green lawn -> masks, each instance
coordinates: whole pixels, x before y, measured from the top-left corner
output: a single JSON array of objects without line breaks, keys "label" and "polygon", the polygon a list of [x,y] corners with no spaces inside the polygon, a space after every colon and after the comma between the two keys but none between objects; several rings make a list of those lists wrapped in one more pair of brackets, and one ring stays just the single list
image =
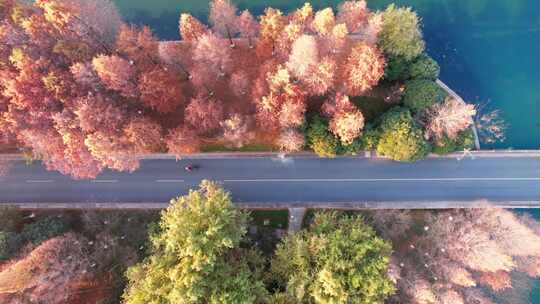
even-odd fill
[{"label": "green lawn", "polygon": [[254,210],[250,212],[252,220],[252,224],[259,227],[264,227],[276,229],[287,229],[288,225],[288,210]]}]

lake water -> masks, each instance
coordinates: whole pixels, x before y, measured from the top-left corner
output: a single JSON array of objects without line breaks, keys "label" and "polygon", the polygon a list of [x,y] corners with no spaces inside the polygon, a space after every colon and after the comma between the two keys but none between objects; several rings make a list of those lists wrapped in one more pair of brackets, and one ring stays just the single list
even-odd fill
[{"label": "lake water", "polygon": [[[499,148],[532,149],[540,148],[540,53],[540,1],[532,0],[370,0],[368,5],[373,9],[382,8],[392,2],[413,7],[423,19],[425,37],[429,52],[440,64],[442,69],[441,78],[465,99],[472,102],[490,102],[491,107],[503,110],[503,117],[509,125],[506,141],[486,148]],[[151,26],[160,38],[173,40],[178,39],[178,18],[180,12],[188,12],[205,21],[208,11],[207,1],[201,0],[115,0],[126,20]],[[271,6],[285,10],[300,7],[305,1],[293,0],[233,0],[241,10],[246,8],[259,15],[266,6]],[[342,1],[331,0],[310,1],[314,7],[333,6]],[[540,281],[531,297],[531,303],[540,303]],[[540,219],[540,211],[535,211],[535,216]]]}]

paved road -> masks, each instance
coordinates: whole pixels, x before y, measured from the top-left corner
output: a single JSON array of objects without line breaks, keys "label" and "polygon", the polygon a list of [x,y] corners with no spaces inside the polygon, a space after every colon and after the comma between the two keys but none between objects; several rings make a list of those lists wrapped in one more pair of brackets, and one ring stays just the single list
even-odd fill
[{"label": "paved road", "polygon": [[[56,172],[48,172],[39,164],[28,166],[21,162],[17,162],[9,175],[0,180],[0,202],[18,203],[23,202],[43,203],[122,202],[167,202],[171,198],[185,193],[199,183],[201,179],[209,179],[222,182],[233,194],[235,201],[242,203],[248,202],[269,204],[277,202],[305,203],[310,202],[332,202],[336,203],[385,201],[396,205],[402,202],[469,201],[486,199],[493,202],[520,201],[540,201],[540,158],[519,158],[495,157],[458,160],[449,158],[429,159],[415,163],[400,163],[378,158],[353,158],[321,159],[309,157],[298,157],[285,159],[265,157],[182,160],[178,162],[171,160],[143,160],[140,170],[130,174],[106,171],[95,180],[75,181]],[[189,174],[182,169],[189,161],[201,165],[199,169]]]}]

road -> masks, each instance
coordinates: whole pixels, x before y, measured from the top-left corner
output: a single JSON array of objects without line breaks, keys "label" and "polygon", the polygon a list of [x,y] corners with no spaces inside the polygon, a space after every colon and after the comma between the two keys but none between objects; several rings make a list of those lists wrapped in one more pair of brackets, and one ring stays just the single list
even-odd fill
[{"label": "road", "polygon": [[[225,188],[231,191],[235,202],[241,203],[272,204],[280,202],[287,202],[300,205],[306,203],[329,203],[333,204],[383,202],[397,206],[404,202],[467,201],[488,200],[494,202],[540,202],[540,157],[494,157],[458,160],[451,158],[432,158],[414,163],[399,163],[379,158],[351,158],[321,159],[307,156],[282,159],[277,157],[255,157],[199,159],[191,160],[143,160],[140,169],[133,173],[104,172],[95,180],[73,180],[56,172],[46,171],[39,163],[27,166],[22,162],[16,162],[11,172],[0,181],[0,203],[69,203],[124,202],[137,203],[148,202],[163,203],[196,187],[203,178],[222,182]],[[190,174],[182,169],[188,163],[195,163],[201,167]]]}]

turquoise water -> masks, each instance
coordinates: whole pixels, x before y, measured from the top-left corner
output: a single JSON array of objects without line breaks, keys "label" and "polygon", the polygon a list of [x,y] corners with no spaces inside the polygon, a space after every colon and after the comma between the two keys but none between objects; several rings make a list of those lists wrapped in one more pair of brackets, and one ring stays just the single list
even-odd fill
[{"label": "turquoise water", "polygon": [[[412,6],[423,17],[424,31],[429,53],[441,64],[442,72],[440,78],[467,100],[479,103],[490,101],[490,106],[503,110],[503,117],[509,125],[505,142],[483,148],[504,148],[527,149],[540,148],[540,90],[536,89],[540,86],[540,0],[370,0],[368,5],[373,9],[383,8],[389,3],[394,2],[400,5]],[[131,22],[150,25],[161,39],[178,39],[178,18],[180,12],[189,12],[205,21],[208,12],[206,0],[115,0],[123,15]],[[265,7],[270,5],[284,10],[300,7],[305,1],[291,0],[232,0],[242,9],[249,8],[253,13],[260,14]],[[320,1],[311,1],[314,7],[333,6],[342,1],[331,0]],[[530,303],[540,303],[540,280],[531,296]],[[540,211],[533,211],[536,217],[540,219]]]},{"label": "turquoise water", "polygon": [[[370,0],[368,5],[373,9],[381,8],[392,2],[413,7],[423,18],[425,36],[430,54],[438,60],[442,68],[441,78],[466,99],[473,102],[482,102],[491,101],[491,106],[502,110],[504,119],[510,124],[506,141],[486,148],[510,148],[521,149],[540,148],[540,93],[537,89],[540,79],[540,1],[528,0]],[[203,0],[116,0],[121,11],[128,20],[138,23],[149,24],[162,39],[178,39],[177,24],[178,16],[181,11],[187,11],[204,20],[207,14],[207,3]],[[240,9],[249,8],[252,12],[260,13],[267,4],[285,10],[303,5],[304,0],[235,0]],[[320,1],[311,1],[315,7],[334,6],[341,1],[332,0]]]}]

